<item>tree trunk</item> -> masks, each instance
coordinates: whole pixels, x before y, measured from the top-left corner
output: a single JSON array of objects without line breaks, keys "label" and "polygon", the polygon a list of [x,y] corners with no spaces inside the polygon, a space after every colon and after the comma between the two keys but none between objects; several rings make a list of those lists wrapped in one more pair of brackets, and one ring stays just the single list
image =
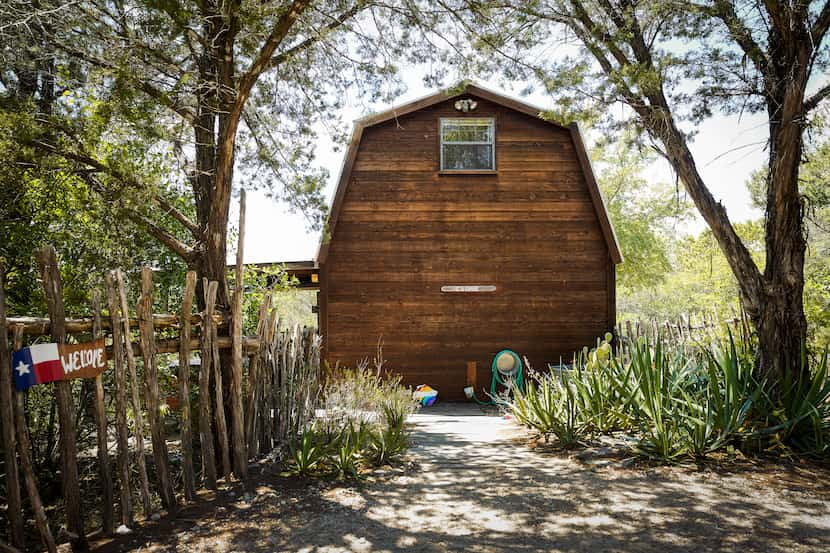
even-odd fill
[{"label": "tree trunk", "polygon": [[[795,377],[809,377],[808,367],[800,367],[800,356],[807,339],[807,325],[803,307],[804,265],[806,242],[803,226],[803,209],[799,188],[799,171],[803,156],[803,134],[806,117],[804,102],[809,72],[811,51],[809,30],[805,24],[773,26],[769,37],[770,60],[765,79],[769,125],[769,158],[767,180],[765,233],[766,260],[763,278],[763,300],[757,313],[751,318],[759,337],[759,364],[763,375],[768,377],[773,395],[781,392],[777,385],[788,370]],[[793,11],[784,20],[797,17]]]}]

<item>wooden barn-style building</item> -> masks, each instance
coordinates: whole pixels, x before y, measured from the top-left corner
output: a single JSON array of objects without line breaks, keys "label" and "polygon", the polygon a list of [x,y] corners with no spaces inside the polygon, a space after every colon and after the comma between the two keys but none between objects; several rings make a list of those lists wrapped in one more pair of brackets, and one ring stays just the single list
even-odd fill
[{"label": "wooden barn-style building", "polygon": [[477,389],[489,384],[491,359],[500,349],[511,348],[540,369],[550,362],[569,361],[574,351],[593,342],[615,325],[615,266],[622,258],[577,125],[564,126],[542,118],[538,109],[472,84],[465,84],[357,121],[334,197],[327,230],[313,268],[319,284],[318,315],[327,361],[350,365],[373,354],[380,339],[388,368],[403,375],[406,385],[430,384],[446,399],[463,398],[468,362],[477,362]]}]

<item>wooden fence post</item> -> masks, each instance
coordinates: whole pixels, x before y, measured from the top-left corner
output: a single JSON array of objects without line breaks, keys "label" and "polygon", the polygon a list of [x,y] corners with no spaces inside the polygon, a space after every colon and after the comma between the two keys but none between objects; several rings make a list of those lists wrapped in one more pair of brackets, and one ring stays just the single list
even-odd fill
[{"label": "wooden fence post", "polygon": [[193,462],[192,430],[190,398],[190,348],[191,326],[191,314],[197,274],[193,271],[187,271],[184,293],[181,310],[179,362],[179,373],[178,377],[179,389],[179,399],[181,414],[181,435],[182,467],[184,496],[187,501],[192,501],[195,496],[195,476]]},{"label": "wooden fence post", "polygon": [[108,272],[106,278],[112,337],[112,357],[114,368],[114,378],[116,390],[116,416],[117,452],[119,471],[121,511],[121,523],[129,527],[133,521],[133,512],[130,477],[129,440],[126,411],[126,389],[123,340],[119,305],[116,292],[113,272]]},{"label": "wooden fence post", "polygon": [[[71,540],[74,546],[80,548],[86,548],[86,541],[84,529],[84,513],[80,495],[79,477],[78,473],[76,436],[71,385],[69,381],[64,380],[54,383],[57,401],[60,432],[61,470],[62,490],[65,504],[67,528],[73,534]],[[38,250],[37,255],[46,296],[50,320],[50,331],[54,342],[61,343],[65,342],[65,313],[63,304],[62,285],[56,252],[53,247],[48,246]]]},{"label": "wooden fence post", "polygon": [[140,399],[134,352],[132,347],[129,311],[123,277],[121,270],[116,270],[116,277],[121,307],[126,357],[131,384],[131,394],[135,432],[136,454],[140,477],[143,512],[145,518],[150,518],[152,507],[146,465],[144,446],[144,425]]},{"label": "wooden fence post", "polygon": [[[95,387],[94,416],[97,429],[97,439],[99,474],[102,490],[102,530],[104,535],[108,536],[112,534],[114,529],[114,522],[113,505],[114,501],[113,486],[108,450],[108,426],[106,416],[104,391],[102,374],[98,374],[94,380]],[[93,330],[92,335],[93,339],[101,338],[102,332],[100,301],[100,295],[98,290],[94,290],[92,295],[93,311]]]},{"label": "wooden fence post", "polygon": [[259,425],[261,393],[262,385],[260,371],[266,350],[265,337],[271,302],[271,293],[268,293],[259,307],[256,334],[259,340],[259,349],[250,359],[249,363],[248,382],[249,393],[248,406],[246,413],[246,437],[249,459],[257,456],[260,450],[257,430]]},{"label": "wooden fence post", "polygon": [[204,485],[209,489],[216,489],[216,481],[217,477],[213,441],[213,434],[211,428],[211,418],[212,414],[210,392],[210,377],[212,370],[212,345],[211,341],[212,335],[210,328],[213,323],[211,316],[213,312],[218,285],[216,282],[208,283],[206,278],[203,283],[205,302],[206,307],[202,318],[201,339],[201,356],[199,380],[199,427],[203,474]]},{"label": "wooden fence post", "polygon": [[277,362],[277,349],[276,342],[278,335],[279,318],[277,313],[274,309],[267,317],[264,333],[264,349],[262,355],[262,365],[259,371],[260,386],[262,399],[263,411],[260,423],[259,447],[260,451],[270,451],[273,446],[275,397],[274,392],[274,368]]},{"label": "wooden fence post", "polygon": [[[32,448],[29,438],[26,422],[23,392],[14,391],[14,411],[16,434],[20,464],[35,520],[44,546],[50,553],[57,553],[57,548],[49,526],[42,501],[38,492],[31,455]],[[20,349],[22,345],[23,327],[16,327],[14,333],[14,349]]]},{"label": "wooden fence post", "polygon": [[169,456],[166,441],[159,414],[160,404],[155,346],[155,334],[152,317],[153,301],[153,293],[152,270],[148,267],[142,267],[141,282],[142,293],[138,306],[138,311],[140,323],[140,341],[144,364],[143,381],[153,449],[153,455],[162,503],[170,511],[175,511],[177,507],[177,501],[170,476],[169,465]]},{"label": "wooden fence post", "polygon": [[242,312],[244,288],[243,284],[244,266],[243,262],[245,223],[246,198],[244,188],[240,195],[240,210],[235,272],[235,288],[232,304],[232,340],[230,405],[231,417],[231,432],[233,444],[233,470],[238,479],[244,479],[247,475],[248,458],[247,454],[244,428],[244,410],[242,398],[242,380],[243,376],[242,355]]},{"label": "wooden fence post", "polygon": [[3,448],[6,473],[6,496],[9,531],[9,541],[11,545],[21,550],[25,549],[25,537],[20,488],[20,483],[16,451],[16,442],[14,418],[12,399],[14,386],[8,338],[8,329],[6,321],[5,282],[5,268],[0,262],[0,423],[2,427]]},{"label": "wooden fence post", "polygon": [[[218,345],[218,338],[217,327],[213,320],[213,310],[215,306],[215,292],[209,313],[205,320],[209,320],[209,328],[204,330],[210,333],[212,375],[215,393],[214,404],[214,419],[221,460],[221,469],[223,477],[228,478],[231,473],[231,466],[227,427],[224,403],[224,398],[220,357]],[[209,288],[213,286],[215,281],[210,283]],[[218,289],[218,281],[214,289]]]}]

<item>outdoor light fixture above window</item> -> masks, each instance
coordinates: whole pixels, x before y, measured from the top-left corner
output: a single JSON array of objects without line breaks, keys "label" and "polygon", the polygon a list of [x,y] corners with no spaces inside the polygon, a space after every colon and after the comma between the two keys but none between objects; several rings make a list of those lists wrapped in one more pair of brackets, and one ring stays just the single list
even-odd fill
[{"label": "outdoor light fixture above window", "polygon": [[441,136],[441,171],[495,171],[494,124],[494,118],[442,118],[440,122]]},{"label": "outdoor light fixture above window", "polygon": [[477,102],[474,100],[468,98],[466,99],[462,99],[455,102],[454,106],[456,110],[466,113],[475,110],[477,106]]}]

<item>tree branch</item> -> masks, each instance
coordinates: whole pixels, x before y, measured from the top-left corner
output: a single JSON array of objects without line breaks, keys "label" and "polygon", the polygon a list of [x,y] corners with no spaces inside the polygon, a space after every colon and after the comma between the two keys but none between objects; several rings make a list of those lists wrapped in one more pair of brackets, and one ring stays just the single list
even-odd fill
[{"label": "tree branch", "polygon": [[817,107],[830,93],[830,83],[829,83],[817,91],[804,102],[804,109],[805,113],[810,111]]},{"label": "tree branch", "polygon": [[[148,81],[134,78],[135,72],[128,71],[120,73],[140,88],[145,93],[156,100],[162,105],[180,116],[193,126],[197,126],[198,122],[196,115],[190,108],[179,104],[164,91],[154,86]],[[114,71],[118,71],[118,67],[114,64],[76,49],[61,44],[58,47],[66,52],[98,67],[104,68]]]},{"label": "tree branch", "polygon": [[822,9],[811,28],[810,33],[813,43],[814,49],[818,50],[821,43],[830,26],[830,1],[826,1]]},{"label": "tree branch", "polygon": [[716,0],[713,7],[709,8],[700,7],[701,9],[710,13],[722,21],[735,41],[741,48],[762,75],[766,75],[769,63],[769,61],[766,54],[754,39],[750,30],[740,18],[735,10],[734,3],[728,0]]},{"label": "tree branch", "polygon": [[[638,115],[643,125],[652,137],[663,144],[667,158],[683,183],[693,201],[715,236],[737,278],[739,284],[751,307],[756,306],[762,293],[762,277],[754,261],[732,225],[723,205],[714,198],[699,172],[685,137],[676,125],[671,108],[661,85],[647,88],[643,94],[634,94],[615,78],[616,73],[601,49],[618,48],[613,37],[596,31],[588,13],[580,0],[570,0],[582,28],[578,27],[576,21],[570,25],[596,59],[626,101]],[[627,41],[635,55],[637,63],[650,69],[654,68],[652,53],[646,49],[641,27],[635,21],[627,22],[620,20]],[[610,4],[606,4],[608,9],[615,9]],[[586,37],[589,32],[593,39]]]},{"label": "tree branch", "polygon": [[274,68],[296,54],[305,50],[320,40],[325,33],[335,30],[359,12],[364,6],[364,2],[357,2],[349,9],[323,27],[315,36],[309,37],[296,45],[272,57],[268,65],[267,69]]},{"label": "tree branch", "polygon": [[[34,145],[70,160],[89,166],[97,172],[104,173],[123,183],[138,189],[147,190],[149,187],[129,176],[86,153],[82,153],[61,149],[54,145],[46,142],[38,141]],[[164,212],[172,217],[181,224],[198,240],[202,239],[203,233],[199,226],[169,202],[157,194],[153,194],[154,200]],[[89,173],[79,172],[78,174],[100,194],[104,187],[93,179]],[[185,245],[181,247],[189,249],[192,255],[192,249]],[[171,247],[177,253],[185,257],[182,253]],[[160,233],[157,237],[163,241],[167,239],[162,240]]]},{"label": "tree branch", "polygon": [[178,255],[186,262],[192,261],[195,256],[195,250],[149,219],[137,213],[128,210],[124,213],[130,219],[144,227],[146,231],[169,249]]},{"label": "tree branch", "polygon": [[[146,217],[131,210],[125,209],[121,210],[126,217],[143,227],[147,233],[151,235],[174,253],[180,257],[187,263],[192,261],[196,253],[195,249],[189,246],[170,233]],[[86,173],[80,173],[79,175],[89,186],[93,190],[99,193],[103,190],[103,186],[93,175]]]},{"label": "tree branch", "polygon": [[237,108],[241,116],[241,107],[245,102],[253,86],[259,77],[268,67],[275,52],[297,20],[309,6],[311,0],[294,0],[280,20],[274,27],[262,47],[257,57],[243,76],[240,81],[234,108]]},{"label": "tree branch", "polygon": [[190,232],[194,238],[199,239],[203,233],[200,227],[177,208],[165,199],[158,195],[157,195],[155,199],[157,203],[165,213],[171,216]]}]

